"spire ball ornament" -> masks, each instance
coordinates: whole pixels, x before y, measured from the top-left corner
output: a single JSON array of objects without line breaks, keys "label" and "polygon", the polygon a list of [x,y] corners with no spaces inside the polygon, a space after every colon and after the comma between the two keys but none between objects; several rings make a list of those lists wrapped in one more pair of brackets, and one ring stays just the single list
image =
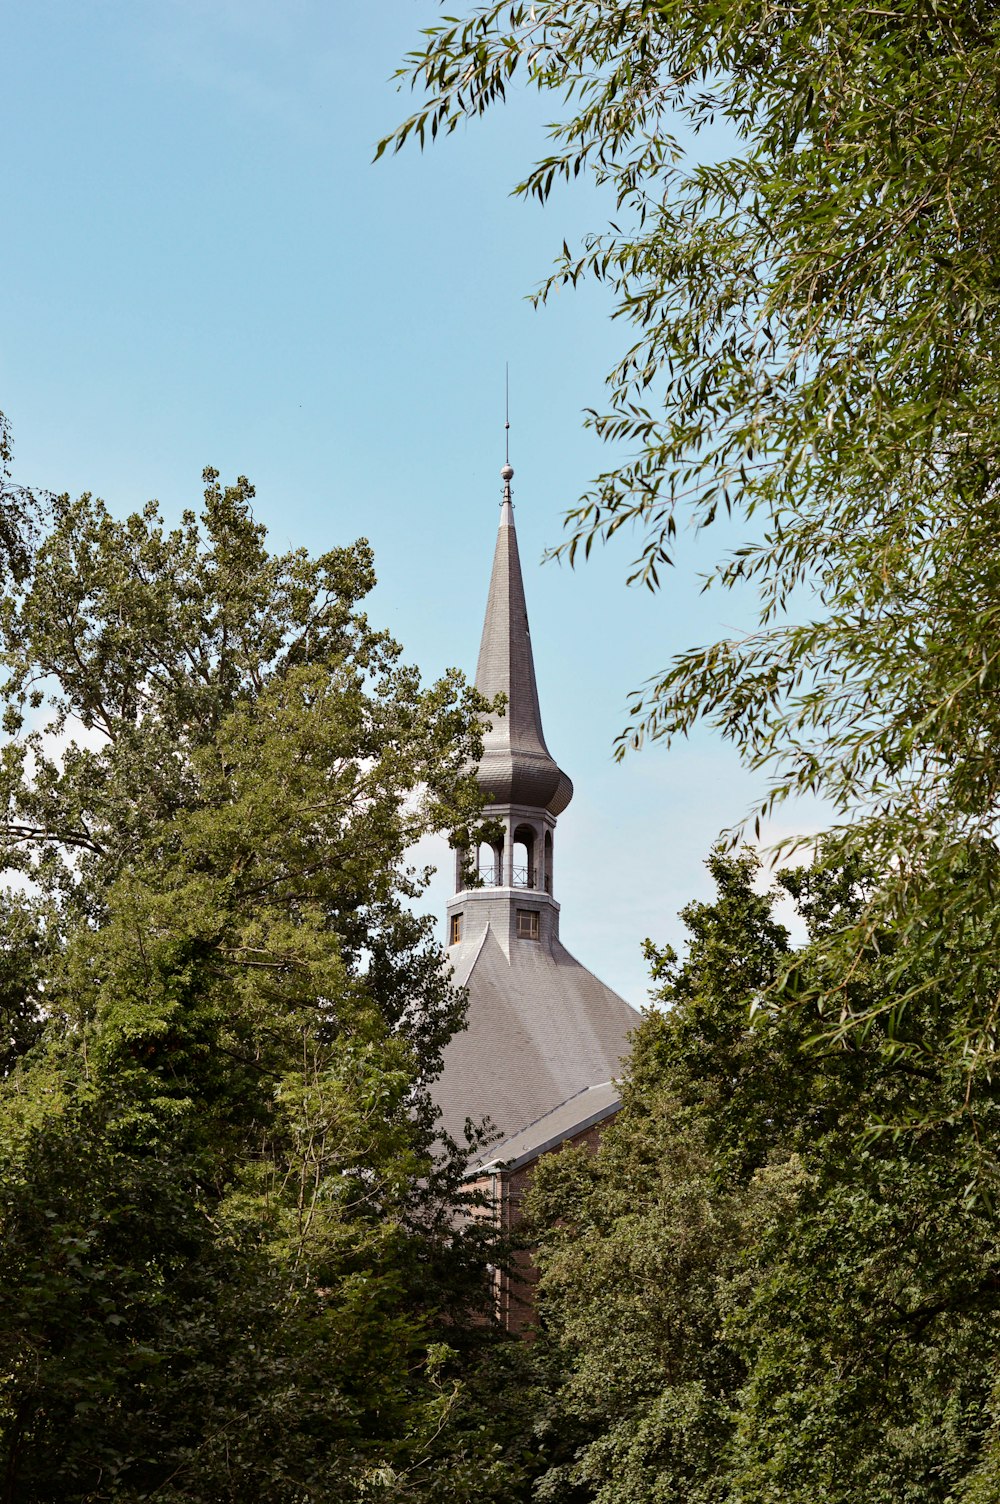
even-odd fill
[{"label": "spire ball ornament", "polygon": [[514,470],[508,461],[502,468],[500,474],[505,483],[509,483],[514,475]]}]

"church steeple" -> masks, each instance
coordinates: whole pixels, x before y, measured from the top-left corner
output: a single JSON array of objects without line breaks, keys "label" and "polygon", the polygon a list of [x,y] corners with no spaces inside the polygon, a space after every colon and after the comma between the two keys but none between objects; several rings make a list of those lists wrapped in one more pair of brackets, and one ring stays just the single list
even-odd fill
[{"label": "church steeple", "polygon": [[448,960],[456,985],[468,988],[467,1026],[449,1041],[435,1092],[446,1131],[460,1140],[467,1120],[489,1119],[505,1141],[482,1152],[481,1160],[524,1160],[589,1128],[619,1104],[614,1085],[637,1015],[566,950],[559,937],[560,907],[554,895],[553,852],[557,818],[571,800],[572,786],[549,752],[543,732],[511,499],[513,469],[504,464],[501,512],[475,685],[487,696],[506,695],[506,714],[492,716],[477,777],[488,798],[483,813],[483,840],[477,850],[457,852],[455,893],[448,902]]},{"label": "church steeple", "polygon": [[456,894],[477,895],[475,920],[467,904],[463,922],[453,899],[448,910],[458,917],[450,927],[453,942],[484,922],[504,934],[504,948],[517,939],[554,938],[558,927],[558,906],[553,899],[553,837],[557,817],[572,799],[572,783],[550,754],[543,733],[511,494],[512,468],[507,460],[501,472],[503,483],[501,512],[475,682],[485,697],[506,696],[505,713],[492,716],[476,778],[488,800],[483,817],[494,826],[490,841],[474,853],[460,853],[456,866]]},{"label": "church steeple", "polygon": [[508,461],[500,472],[504,483],[501,514],[476,675],[476,687],[490,699],[502,692],[508,701],[505,715],[494,717],[484,740],[484,751],[478,774],[479,784],[494,803],[513,804],[547,810],[553,817],[563,812],[572,798],[572,784],[550,755],[543,734],[510,487],[514,472]]}]

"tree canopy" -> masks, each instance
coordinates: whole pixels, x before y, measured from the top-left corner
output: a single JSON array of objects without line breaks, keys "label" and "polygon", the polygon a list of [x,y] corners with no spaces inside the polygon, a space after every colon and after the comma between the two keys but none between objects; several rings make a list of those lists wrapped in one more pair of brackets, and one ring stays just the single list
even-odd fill
[{"label": "tree canopy", "polygon": [[[756,592],[758,617],[750,631],[679,652],[657,680],[636,693],[621,750],[646,736],[677,737],[705,718],[768,778],[762,812],[798,792],[818,793],[834,807],[843,849],[872,857],[883,879],[839,943],[844,978],[874,931],[889,927],[924,950],[926,973],[956,1000],[949,1050],[966,1061],[970,1081],[991,1072],[997,1048],[997,659],[998,353],[998,15],[992,5],[906,0],[880,7],[854,0],[775,6],[756,0],[540,0],[486,4],[430,28],[400,74],[422,98],[386,144],[422,143],[501,103],[519,81],[545,92],[558,110],[546,149],[515,189],[544,201],[558,182],[589,173],[615,198],[614,221],[563,253],[539,294],[592,275],[608,286],[631,337],[609,376],[609,404],[587,418],[616,456],[572,513],[561,552],[571,560],[629,526],[643,537],[631,578],[656,589],[686,527],[705,528],[727,511],[746,519],[746,544],[720,557],[705,587]],[[827,1026],[866,1026],[882,1008],[907,1005],[898,987],[856,1016],[839,987],[828,993]],[[730,144],[721,160],[699,150],[708,126],[720,126]]]},{"label": "tree canopy", "polygon": [[15,482],[12,475],[13,447],[10,426],[4,414],[0,411],[0,581],[22,578],[28,567],[31,546],[36,534],[40,509],[38,497],[27,488]]},{"label": "tree canopy", "polygon": [[481,700],[454,674],[427,688],[358,607],[374,580],[365,542],[320,555],[269,553],[246,480],[225,487],[208,471],[203,511],[167,529],[155,504],[119,522],[94,498],[58,499],[23,586],[6,599],[0,620],[6,676],[0,851],[12,893],[0,919],[3,1074],[0,1084],[0,1498],[13,1501],[469,1499],[494,1496],[519,1470],[474,1395],[492,1332],[482,1321],[486,1258],[498,1256],[487,1224],[461,1216],[463,1153],[439,1144],[429,1089],[445,1042],[462,1021],[462,999],[447,982],[430,929],[407,906],[423,880],[404,857],[419,832],[457,827],[479,805],[469,770],[479,745]]},{"label": "tree canopy", "polygon": [[[537,1497],[557,1501],[781,1504],[980,1504],[1000,1498],[996,1421],[1000,1244],[990,1198],[970,1195],[966,1145],[977,1133],[967,1117],[950,1114],[948,1068],[917,1072],[875,1026],[864,1040],[816,1047],[816,1010],[776,1005],[775,982],[826,964],[823,931],[865,898],[860,874],[827,867],[789,873],[782,879],[810,928],[810,942],[795,952],[771,912],[774,897],[755,893],[753,859],[717,853],[710,863],[718,895],[684,910],[691,941],[684,961],[651,947],[662,1010],[646,1014],[624,1084],[624,1105],[594,1155],[571,1149],[541,1162],[531,1196],[541,1245],[543,1338],[559,1353],[564,1375],[550,1423],[553,1440]],[[859,991],[883,992],[890,967],[874,944],[852,982]],[[922,1131],[871,1138],[872,1123],[892,1120],[920,1103]],[[995,1090],[981,1105],[979,1133],[995,1146],[998,1106]],[[913,1026],[933,1036],[942,1025],[930,1008]],[[995,1154],[985,1172],[996,1191]]]}]

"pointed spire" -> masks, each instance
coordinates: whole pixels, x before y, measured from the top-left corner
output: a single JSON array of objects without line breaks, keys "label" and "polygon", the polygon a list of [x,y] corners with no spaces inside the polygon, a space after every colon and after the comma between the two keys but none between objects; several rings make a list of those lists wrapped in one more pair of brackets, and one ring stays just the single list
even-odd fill
[{"label": "pointed spire", "polygon": [[572,798],[572,784],[550,755],[543,734],[511,495],[512,468],[507,460],[500,474],[504,483],[500,521],[476,676],[476,687],[489,698],[502,693],[508,698],[505,716],[493,718],[491,730],[486,733],[478,777],[481,787],[498,803],[546,809],[555,816],[564,811]]}]

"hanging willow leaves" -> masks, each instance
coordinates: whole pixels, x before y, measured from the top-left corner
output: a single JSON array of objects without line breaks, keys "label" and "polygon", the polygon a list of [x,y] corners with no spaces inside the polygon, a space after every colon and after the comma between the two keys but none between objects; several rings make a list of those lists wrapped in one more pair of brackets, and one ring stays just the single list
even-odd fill
[{"label": "hanging willow leaves", "polygon": [[[607,378],[608,403],[586,419],[617,456],[569,515],[567,537],[555,552],[573,561],[629,524],[642,541],[629,579],[658,589],[680,525],[705,527],[729,512],[746,522],[746,544],[720,556],[705,584],[760,601],[751,631],[678,653],[635,698],[619,753],[651,736],[671,740],[704,720],[737,745],[747,765],[767,778],[762,813],[800,793],[818,794],[834,808],[842,852],[863,851],[885,876],[865,913],[836,937],[842,980],[875,930],[921,948],[927,982],[949,998],[952,1050],[966,1062],[969,1085],[995,1062],[1000,1001],[997,823],[1000,812],[1000,558],[996,546],[1000,513],[1000,298],[1000,19],[993,5],[906,0],[884,7],[816,0],[780,7],[753,0],[537,0],[533,5],[488,5],[432,28],[400,73],[423,97],[389,141],[397,148],[497,106],[516,82],[546,91],[558,108],[548,147],[515,190],[544,202],[557,184],[587,172],[615,196],[615,221],[565,249],[537,296],[590,277],[607,285],[630,341]],[[824,1003],[830,1029],[867,1027],[878,1012],[905,1007],[895,995],[857,1015],[843,986],[832,984]],[[729,141],[722,161],[699,149],[709,126]]]}]

